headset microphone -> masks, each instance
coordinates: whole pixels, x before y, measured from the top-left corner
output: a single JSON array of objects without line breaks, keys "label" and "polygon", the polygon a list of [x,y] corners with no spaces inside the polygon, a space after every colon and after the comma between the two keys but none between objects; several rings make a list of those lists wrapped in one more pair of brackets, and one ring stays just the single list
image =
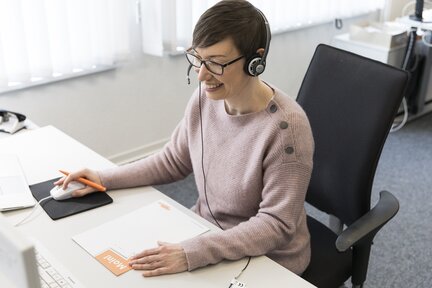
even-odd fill
[{"label": "headset microphone", "polygon": [[191,65],[193,64],[190,64],[187,70],[187,77],[188,85],[190,85],[190,76],[189,78],[190,72],[193,66]]}]

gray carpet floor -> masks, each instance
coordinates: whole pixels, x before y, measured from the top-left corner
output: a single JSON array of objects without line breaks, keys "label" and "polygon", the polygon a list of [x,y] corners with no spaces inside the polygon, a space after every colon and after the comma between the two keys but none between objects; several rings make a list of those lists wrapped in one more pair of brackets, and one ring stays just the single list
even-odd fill
[{"label": "gray carpet floor", "polygon": [[[432,287],[432,169],[432,113],[409,122],[400,130],[390,134],[384,147],[375,177],[372,195],[372,206],[378,201],[380,190],[386,190],[392,192],[400,201],[400,211],[376,236],[371,254],[368,276],[365,287],[418,287],[427,288]],[[190,207],[195,203],[197,195],[194,179],[192,175],[185,179],[171,184],[155,186],[161,191],[185,206]],[[307,211],[313,214],[317,212],[307,207]],[[323,216],[317,214],[318,218]]]},{"label": "gray carpet floor", "polygon": [[391,192],[399,199],[400,205],[399,213],[390,221],[376,237],[371,256],[368,276],[367,287],[422,287],[427,288],[432,287],[432,157],[432,115],[428,114],[409,123],[399,131],[390,134],[385,145],[376,173],[373,190],[373,199],[375,204],[380,190],[387,190]]}]

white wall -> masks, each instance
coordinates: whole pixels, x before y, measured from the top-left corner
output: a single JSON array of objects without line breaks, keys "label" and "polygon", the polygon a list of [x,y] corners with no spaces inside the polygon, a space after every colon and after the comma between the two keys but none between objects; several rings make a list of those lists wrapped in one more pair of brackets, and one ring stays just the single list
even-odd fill
[{"label": "white wall", "polygon": [[[194,76],[190,86],[187,85],[185,73],[187,66],[186,60],[181,56],[158,58],[160,57],[143,56],[142,58],[125,64],[115,70],[0,95],[0,108],[23,113],[39,126],[54,125],[102,155],[118,163],[137,158],[158,148],[168,139],[177,122],[181,119],[186,104],[197,83]],[[358,18],[344,22],[344,30],[338,30],[330,23],[273,36],[268,57],[266,72],[262,75],[262,79],[274,84],[295,98],[317,43],[330,43],[333,35],[347,31],[349,24],[360,19]],[[369,17],[375,19],[377,15]]]},{"label": "white wall", "polygon": [[[392,21],[396,18],[404,16],[403,14],[402,16],[402,11],[405,5],[411,2],[415,2],[416,1],[410,0],[386,0],[385,7],[386,7],[383,12],[383,21]],[[414,5],[410,5],[410,9],[407,9],[408,14],[413,14],[414,8],[415,10],[415,4],[413,3]]]}]

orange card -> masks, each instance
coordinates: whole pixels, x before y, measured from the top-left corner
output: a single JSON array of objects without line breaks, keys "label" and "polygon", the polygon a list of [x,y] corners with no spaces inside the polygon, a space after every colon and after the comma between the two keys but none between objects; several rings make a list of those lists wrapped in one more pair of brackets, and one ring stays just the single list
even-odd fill
[{"label": "orange card", "polygon": [[100,254],[95,257],[98,261],[108,269],[114,274],[118,276],[132,269],[128,264],[128,260],[111,250],[108,250]]}]

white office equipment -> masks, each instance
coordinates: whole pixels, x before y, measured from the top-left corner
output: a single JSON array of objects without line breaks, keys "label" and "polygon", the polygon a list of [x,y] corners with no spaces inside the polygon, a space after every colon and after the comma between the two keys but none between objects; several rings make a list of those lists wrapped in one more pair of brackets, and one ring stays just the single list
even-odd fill
[{"label": "white office equipment", "polygon": [[33,241],[27,238],[5,220],[3,214],[0,215],[0,287],[33,288],[49,288],[53,287],[60,288],[81,288],[83,287],[75,277],[55,259],[49,251],[41,244],[36,241],[36,249]]},{"label": "white office equipment", "polygon": [[3,215],[0,212],[0,273],[3,278],[3,281],[0,277],[0,287],[11,287],[4,283],[4,280],[9,280],[9,285],[14,285],[18,288],[38,288],[40,287],[34,248],[30,241],[21,234],[15,229],[5,220]]},{"label": "white office equipment", "polygon": [[399,67],[402,62],[406,47],[406,42],[405,44],[393,47],[385,47],[371,43],[368,43],[364,41],[360,41],[352,40],[349,34],[347,33],[334,36],[332,41],[332,45],[338,48],[352,52],[381,62],[389,64],[394,66]]},{"label": "white office equipment", "polygon": [[13,154],[0,154],[0,211],[2,211],[23,208],[32,206],[35,204],[35,200],[32,195],[28,185],[23,171],[17,156]]},{"label": "white office equipment", "polygon": [[38,242],[36,242],[36,258],[41,285],[41,288],[82,288],[84,287],[71,272],[62,265],[60,263],[47,249],[47,248]]}]

